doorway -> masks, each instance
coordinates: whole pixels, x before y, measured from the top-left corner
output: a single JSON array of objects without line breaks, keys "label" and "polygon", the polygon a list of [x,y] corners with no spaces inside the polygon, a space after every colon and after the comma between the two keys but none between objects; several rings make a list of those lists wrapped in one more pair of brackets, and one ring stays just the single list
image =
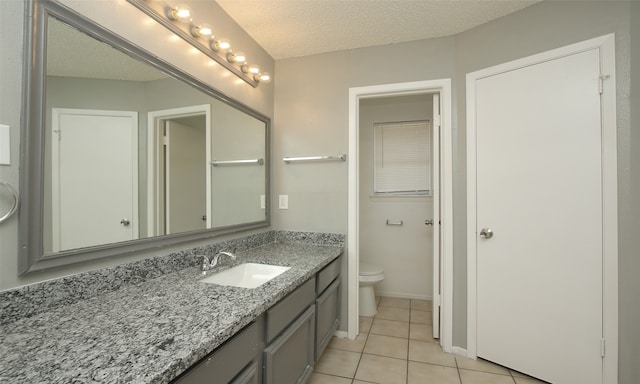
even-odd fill
[{"label": "doorway", "polygon": [[617,381],[617,220],[614,51],[612,35],[599,38],[472,73],[467,75],[468,269],[468,357],[480,357],[550,382],[604,383]]},{"label": "doorway", "polygon": [[350,155],[349,170],[348,257],[348,324],[347,336],[354,340],[358,332],[358,302],[359,276],[358,265],[360,257],[360,181],[362,177],[360,173],[360,135],[358,127],[360,126],[360,102],[364,100],[397,96],[428,94],[438,95],[440,115],[437,122],[442,128],[438,131],[442,137],[434,147],[434,151],[438,151],[440,155],[433,157],[442,160],[438,167],[440,178],[433,178],[438,187],[433,190],[441,201],[432,205],[439,210],[440,220],[434,219],[440,225],[434,228],[434,255],[442,255],[434,258],[434,287],[433,291],[434,313],[438,314],[438,323],[440,327],[440,341],[445,351],[452,352],[451,295],[452,279],[447,277],[451,274],[452,262],[452,222],[451,195],[452,197],[451,150],[451,86],[450,79],[428,81],[391,84],[367,87],[351,88],[349,94],[349,151]]},{"label": "doorway", "polygon": [[195,106],[148,112],[147,197],[147,220],[148,236],[152,236],[211,228],[211,188],[211,173],[209,167],[211,159],[211,118],[210,105]]},{"label": "doorway", "polygon": [[359,166],[360,180],[359,185],[360,261],[377,265],[384,270],[385,278],[374,287],[379,296],[411,299],[432,300],[433,284],[433,228],[424,224],[427,219],[430,224],[433,219],[432,170],[433,122],[432,94],[418,94],[362,99],[359,106]]}]

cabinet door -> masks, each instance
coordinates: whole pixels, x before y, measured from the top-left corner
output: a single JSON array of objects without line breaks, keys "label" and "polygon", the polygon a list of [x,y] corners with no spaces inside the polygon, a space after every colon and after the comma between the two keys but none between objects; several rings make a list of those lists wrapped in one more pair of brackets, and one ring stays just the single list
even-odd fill
[{"label": "cabinet door", "polygon": [[318,361],[324,350],[330,341],[339,324],[338,312],[339,302],[339,293],[340,279],[338,278],[330,285],[322,295],[320,295],[316,301],[316,348],[315,361]]},{"label": "cabinet door", "polygon": [[231,384],[259,384],[258,377],[258,371],[256,363],[251,363],[248,367],[231,382]]},{"label": "cabinet door", "polygon": [[264,384],[289,384],[304,383],[310,376],[312,372],[314,364],[315,314],[315,306],[312,305],[268,347],[264,350]]},{"label": "cabinet door", "polygon": [[252,381],[235,381],[241,379],[250,369],[250,363],[257,357],[258,341],[258,334],[260,323],[254,323],[243,330],[222,346],[196,364],[176,380],[171,383],[176,384],[187,384],[252,383]]}]

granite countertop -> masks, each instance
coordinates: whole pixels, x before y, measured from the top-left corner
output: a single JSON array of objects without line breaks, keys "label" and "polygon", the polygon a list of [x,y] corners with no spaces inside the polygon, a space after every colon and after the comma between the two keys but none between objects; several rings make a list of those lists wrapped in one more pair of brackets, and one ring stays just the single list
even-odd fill
[{"label": "granite countertop", "polygon": [[271,243],[266,245],[236,253],[237,259],[232,264],[248,262],[266,263],[292,267],[288,271],[255,289],[228,287],[198,282],[204,277],[198,267],[191,267],[165,274],[151,280],[86,299],[73,304],[60,306],[39,314],[0,326],[0,383],[167,383],[206,355],[251,322],[342,253],[342,247],[314,245],[299,243]]}]

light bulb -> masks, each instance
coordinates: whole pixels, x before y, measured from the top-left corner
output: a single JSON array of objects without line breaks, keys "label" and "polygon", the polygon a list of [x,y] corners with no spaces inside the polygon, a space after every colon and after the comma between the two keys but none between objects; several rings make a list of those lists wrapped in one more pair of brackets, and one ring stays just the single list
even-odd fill
[{"label": "light bulb", "polygon": [[200,37],[202,36],[206,38],[212,36],[213,32],[212,28],[210,25],[206,24],[202,24],[198,26],[192,26],[191,31],[192,36],[196,37]]},{"label": "light bulb", "polygon": [[167,15],[171,20],[178,21],[187,22],[191,20],[191,11],[189,7],[183,4],[179,4],[172,8],[168,11]]},{"label": "light bulb", "polygon": [[210,44],[211,48],[215,51],[220,51],[224,52],[230,49],[231,45],[229,41],[225,39],[219,39],[214,41],[212,40]]},{"label": "light bulb", "polygon": [[251,75],[256,75],[260,73],[260,68],[256,65],[254,64],[250,65],[246,64],[241,67],[241,68],[244,73],[253,74]]},{"label": "light bulb", "polygon": [[227,60],[231,63],[238,63],[242,64],[246,62],[246,56],[244,53],[240,52],[230,52],[227,56]]},{"label": "light bulb", "polygon": [[263,83],[270,83],[271,81],[271,76],[269,72],[263,72],[254,76],[254,80]]}]

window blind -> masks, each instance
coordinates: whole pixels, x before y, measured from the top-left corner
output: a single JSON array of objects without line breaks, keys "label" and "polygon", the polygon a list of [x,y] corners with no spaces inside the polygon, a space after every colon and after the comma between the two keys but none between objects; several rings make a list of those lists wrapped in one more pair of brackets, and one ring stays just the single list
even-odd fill
[{"label": "window blind", "polygon": [[378,123],[374,124],[374,194],[429,194],[431,190],[431,125],[429,121],[414,121],[410,122]]}]

